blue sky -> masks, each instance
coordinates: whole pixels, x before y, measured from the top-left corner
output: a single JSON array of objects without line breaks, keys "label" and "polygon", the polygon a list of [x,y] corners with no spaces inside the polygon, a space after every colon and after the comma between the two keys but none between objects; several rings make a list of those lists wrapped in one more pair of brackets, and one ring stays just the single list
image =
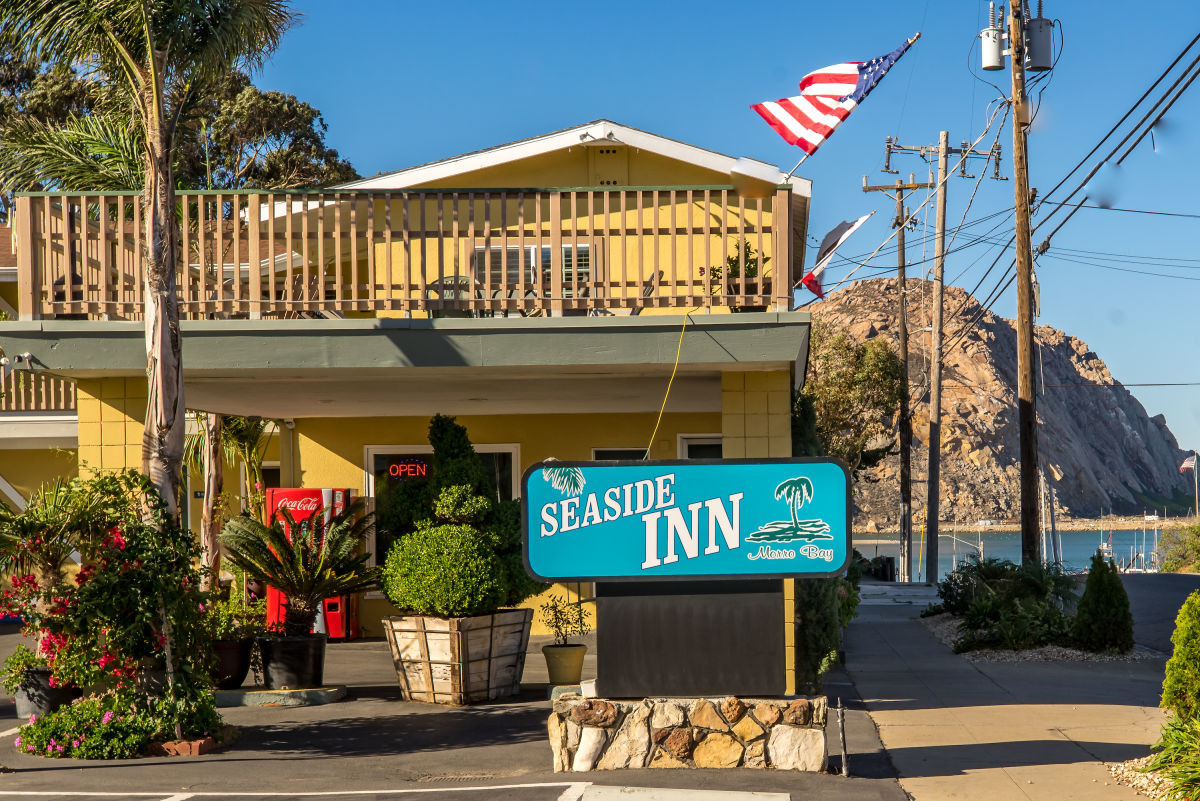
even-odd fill
[{"label": "blue sky", "polygon": [[[887,236],[894,203],[882,194],[861,192],[863,174],[874,184],[896,180],[881,171],[885,135],[908,145],[933,144],[943,128],[955,144],[983,134],[989,105],[1000,93],[970,72],[1007,88],[1007,73],[981,73],[976,35],[986,24],[986,1],[859,2],[851,13],[834,4],[609,2],[570,4],[556,2],[424,4],[346,0],[295,4],[304,16],[257,78],[259,86],[291,92],[321,109],[329,126],[328,139],[364,175],[411,166],[604,117],[726,153],[763,159],[789,169],[800,156],[749,109],[751,103],[792,95],[803,74],[828,64],[883,55],[919,29],[923,37],[828,142],[799,171],[814,182],[810,232],[818,238],[838,221],[881,210],[842,251],[864,257]],[[1051,251],[1038,261],[1042,322],[1084,339],[1124,383],[1199,382],[1200,281],[1135,274],[1128,269],[1200,279],[1200,219],[1082,209],[1055,237]],[[1172,0],[1144,9],[1062,0],[1046,0],[1045,16],[1062,20],[1062,56],[1045,87],[1030,144],[1030,184],[1046,192],[1086,153],[1200,29],[1200,5]],[[1199,85],[1174,105],[1152,147],[1148,137],[1120,170],[1104,171],[1103,190],[1113,207],[1198,214]],[[1150,414],[1163,413],[1183,448],[1200,447],[1200,387],[1130,387]],[[980,243],[947,257],[947,281],[971,290],[1000,249]],[[969,222],[1012,205],[1012,182],[984,179],[966,216]],[[948,222],[956,225],[977,182],[957,177],[950,180]],[[892,165],[923,180],[930,166],[917,156],[901,156]],[[1005,317],[1015,316],[1015,289],[1009,288],[992,308]],[[910,235],[909,262],[921,260],[923,227]],[[961,233],[956,249],[1004,216]],[[999,134],[1006,158],[1012,147],[1008,126]],[[892,267],[895,255],[877,256],[872,265]],[[992,235],[1006,240],[1012,224],[1006,220]],[[1005,257],[978,295],[991,290]],[[835,281],[849,269],[843,264],[827,276]],[[858,276],[888,274],[865,268]]]}]

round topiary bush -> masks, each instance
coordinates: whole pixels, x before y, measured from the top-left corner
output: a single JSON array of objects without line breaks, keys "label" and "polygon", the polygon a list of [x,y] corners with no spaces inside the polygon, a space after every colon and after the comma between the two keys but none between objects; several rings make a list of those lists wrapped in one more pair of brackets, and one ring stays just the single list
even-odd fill
[{"label": "round topiary bush", "polygon": [[1078,647],[1088,651],[1097,652],[1116,651],[1124,653],[1133,648],[1133,624],[1128,596],[1114,564],[1107,562],[1098,551],[1092,558],[1083,596],[1079,602],[1072,630],[1072,637]]},{"label": "round topiary bush", "polygon": [[480,536],[476,528],[463,524],[432,524],[421,526],[394,544],[388,553],[383,571],[382,585],[385,595],[399,609],[411,613],[444,617],[464,617],[490,613],[503,606],[506,600],[505,569],[495,552]]},{"label": "round topiary bush", "polygon": [[1192,592],[1182,606],[1176,618],[1176,628],[1172,635],[1173,653],[1166,666],[1161,706],[1170,710],[1181,720],[1190,720],[1200,715],[1200,592]]}]

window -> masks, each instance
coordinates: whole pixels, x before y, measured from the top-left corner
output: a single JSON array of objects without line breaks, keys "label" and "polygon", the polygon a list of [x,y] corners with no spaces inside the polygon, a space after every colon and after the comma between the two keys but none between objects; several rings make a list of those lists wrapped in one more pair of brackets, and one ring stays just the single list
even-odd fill
[{"label": "window", "polygon": [[722,449],[722,440],[720,435],[679,435],[679,446],[678,451],[680,459],[716,459],[723,458]]},{"label": "window", "polygon": [[594,448],[592,452],[592,458],[596,461],[638,461],[643,460],[646,452],[645,448]]},{"label": "window", "polygon": [[[550,292],[552,263],[550,245],[541,245],[539,258],[537,245],[528,245],[523,248],[509,245],[503,261],[504,281],[510,293],[518,291],[523,272],[525,286],[532,291]],[[592,279],[591,244],[563,244],[563,297],[572,297],[575,278],[584,285]],[[503,248],[496,246],[487,247],[475,246],[471,261],[472,274],[478,284],[494,289],[500,283],[501,255]],[[540,265],[540,276],[535,264]]]},{"label": "window", "polygon": [[[407,480],[429,476],[432,472],[431,449],[428,445],[408,446],[366,446],[365,451],[364,487],[373,504],[387,488]],[[497,500],[511,500],[519,496],[519,444],[475,444],[476,449],[497,490]],[[389,543],[378,534],[372,552],[372,565],[382,561]]]}]

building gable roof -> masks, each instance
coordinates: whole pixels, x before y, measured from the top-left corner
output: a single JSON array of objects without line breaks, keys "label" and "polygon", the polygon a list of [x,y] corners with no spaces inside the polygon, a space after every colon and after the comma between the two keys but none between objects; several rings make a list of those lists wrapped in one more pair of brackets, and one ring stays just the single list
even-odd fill
[{"label": "building gable roof", "polygon": [[[348,182],[337,187],[349,189],[399,189],[415,187],[449,177],[592,142],[610,141],[647,151],[672,159],[692,164],[727,175],[733,170],[778,184],[784,181],[786,174],[775,165],[752,159],[734,157],[607,120],[601,119],[577,126],[444,159]],[[811,181],[795,176],[789,179],[796,194],[811,198]]]}]

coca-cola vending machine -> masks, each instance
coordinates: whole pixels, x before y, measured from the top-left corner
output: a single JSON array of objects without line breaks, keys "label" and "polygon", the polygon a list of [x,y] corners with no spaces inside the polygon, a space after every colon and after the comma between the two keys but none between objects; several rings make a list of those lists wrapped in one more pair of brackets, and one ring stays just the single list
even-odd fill
[{"label": "coca-cola vending machine", "polygon": [[[333,515],[343,513],[352,500],[352,490],[346,489],[268,488],[266,492],[265,511],[268,525],[279,509],[286,508],[295,522],[303,522],[321,509],[327,521]],[[323,603],[314,626],[315,633],[325,633],[332,639],[358,639],[361,635],[358,619],[358,598],[354,594],[326,599]],[[266,591],[267,613],[267,626],[282,623],[286,613],[287,600],[285,595],[269,585]],[[286,521],[282,521],[286,533],[291,537]]]}]

